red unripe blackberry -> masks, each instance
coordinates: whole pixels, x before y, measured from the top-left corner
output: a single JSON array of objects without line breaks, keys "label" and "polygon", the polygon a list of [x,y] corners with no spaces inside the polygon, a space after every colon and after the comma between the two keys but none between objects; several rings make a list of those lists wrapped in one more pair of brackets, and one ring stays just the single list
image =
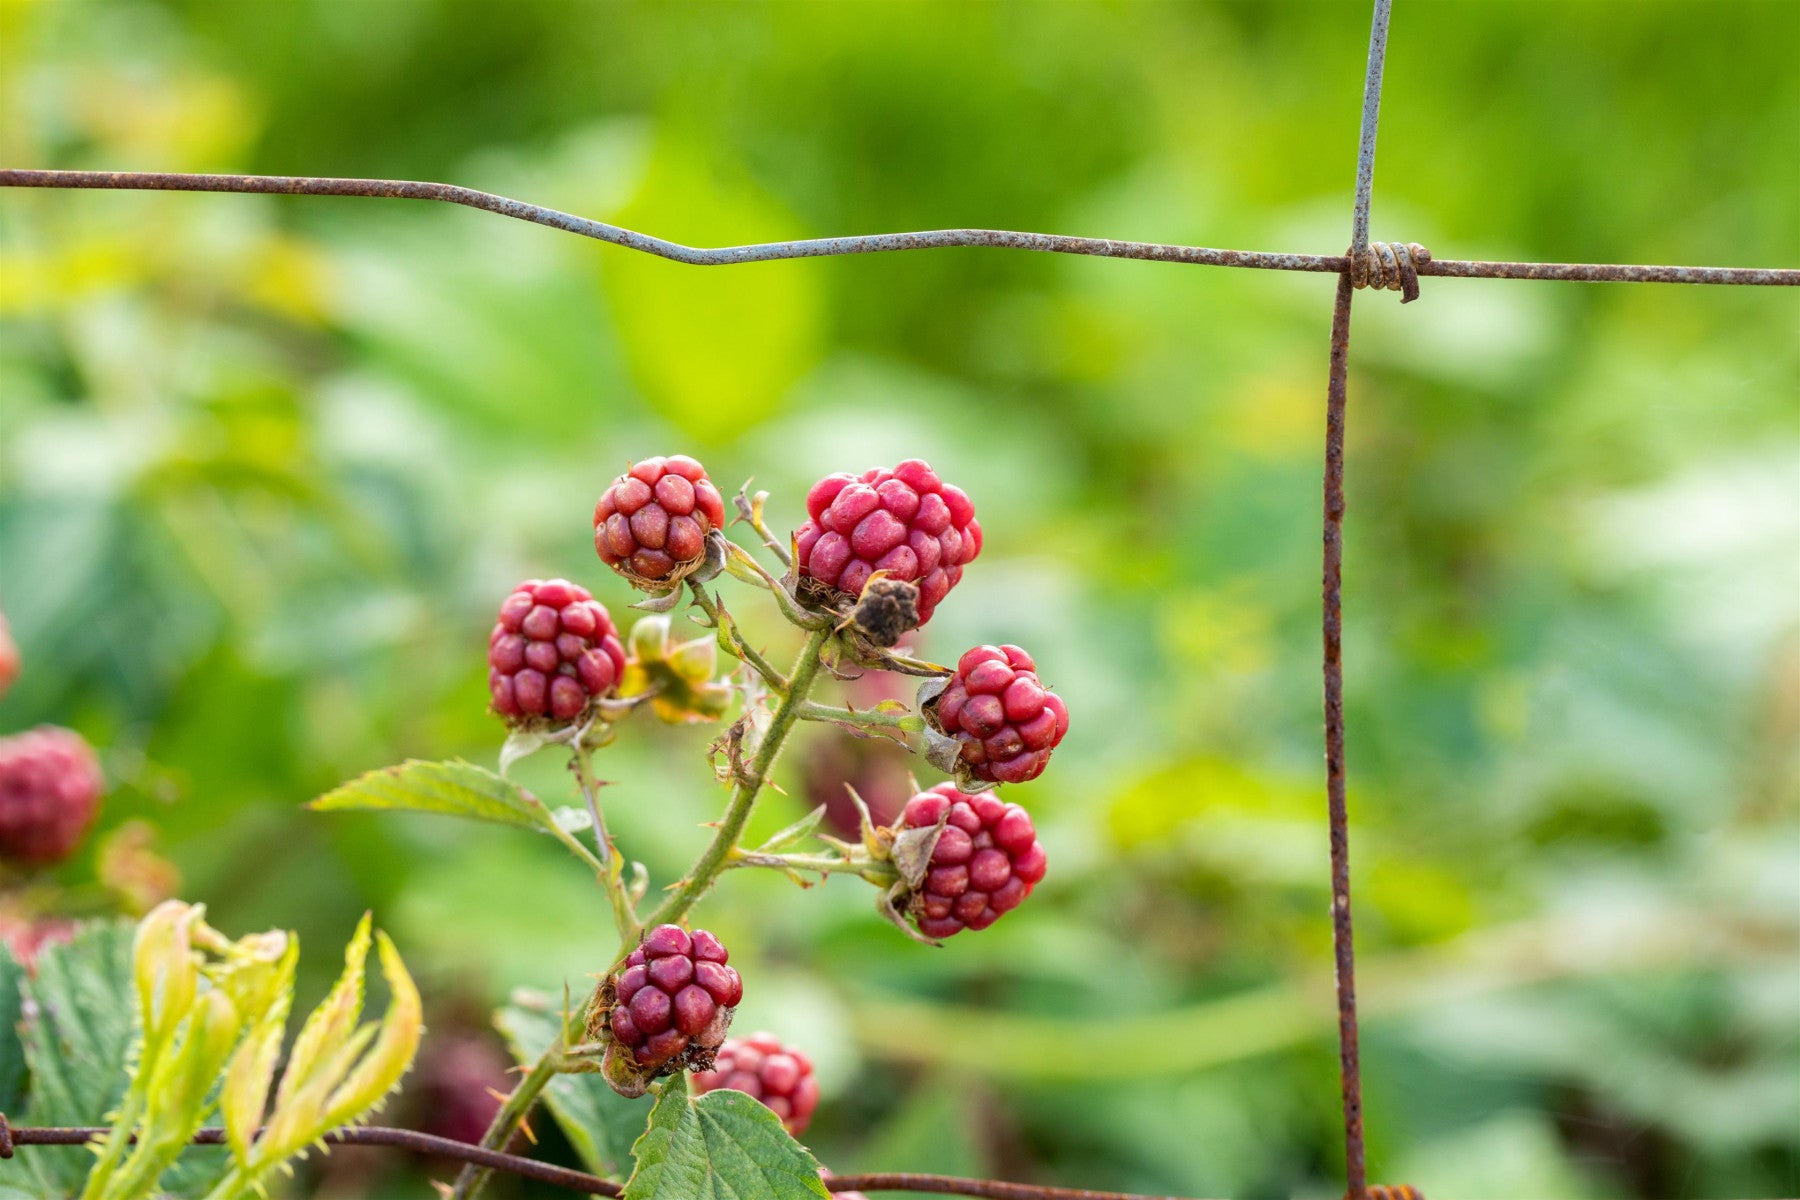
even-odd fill
[{"label": "red unripe blackberry", "polygon": [[699,462],[685,455],[651,458],[635,463],[602,493],[594,512],[595,547],[602,560],[634,581],[655,583],[681,577],[704,557],[706,534],[725,527],[724,499]]},{"label": "red unripe blackberry", "polygon": [[744,1039],[727,1039],[719,1049],[712,1070],[696,1074],[689,1084],[695,1095],[721,1088],[742,1091],[765,1105],[779,1117],[788,1133],[796,1138],[807,1128],[820,1096],[810,1059],[800,1050],[783,1045],[772,1033],[760,1032]]},{"label": "red unripe blackberry", "polygon": [[809,518],[796,534],[799,573],[834,593],[833,600],[858,597],[874,571],[886,570],[892,578],[918,584],[918,624],[923,625],[981,549],[982,535],[971,501],[960,488],[943,483],[927,463],[911,458],[890,469],[872,469],[858,476],[847,473],[832,474],[813,486],[806,497]]},{"label": "red unripe blackberry", "polygon": [[931,856],[926,873],[913,893],[910,906],[921,933],[933,938],[946,938],[966,929],[984,929],[1024,900],[1046,873],[1046,857],[1028,814],[1019,805],[1003,802],[989,792],[971,796],[958,791],[953,784],[943,783],[910,799],[903,813],[901,827],[911,829],[930,828],[945,820],[945,824]]},{"label": "red unripe blackberry", "polygon": [[493,711],[515,725],[546,718],[558,724],[574,721],[587,711],[593,700],[612,693],[624,671],[625,651],[608,611],[587,590],[565,580],[530,580],[520,584],[502,605],[490,637],[488,660]]},{"label": "red unripe blackberry", "polygon": [[1062,699],[1042,687],[1029,654],[1015,645],[983,645],[965,652],[946,687],[927,708],[937,729],[961,743],[961,760],[972,777],[994,783],[1021,783],[1037,777],[1068,730],[1068,714]]},{"label": "red unripe blackberry", "polygon": [[649,930],[614,980],[615,1002],[608,1017],[613,1038],[632,1053],[638,1067],[654,1072],[682,1056],[703,1068],[711,1064],[711,1053],[722,1044],[731,1014],[742,997],[741,978],[727,963],[728,953],[713,933],[701,929],[690,933],[671,923]]},{"label": "red unripe blackberry", "polygon": [[62,728],[45,726],[0,740],[0,857],[24,865],[50,865],[65,859],[75,848],[94,818],[104,782],[95,755],[80,735]]}]

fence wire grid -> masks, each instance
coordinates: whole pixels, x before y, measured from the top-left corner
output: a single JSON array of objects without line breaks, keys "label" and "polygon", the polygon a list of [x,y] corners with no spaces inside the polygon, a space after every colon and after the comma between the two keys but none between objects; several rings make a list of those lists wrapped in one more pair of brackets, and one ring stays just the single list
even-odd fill
[{"label": "fence wire grid", "polygon": [[[1422,277],[1444,277],[1711,285],[1800,286],[1800,269],[1524,262],[1437,259],[1419,243],[1371,242],[1369,228],[1381,94],[1392,0],[1375,0],[1364,85],[1350,246],[1340,255],[1251,251],[1014,231],[967,228],[807,239],[709,248],[693,247],[608,223],[457,185],[405,180],[251,175],[0,169],[0,187],[188,191],[428,200],[456,204],[541,225],[689,265],[713,266],[792,259],[949,248],[989,248],[1226,267],[1332,274],[1338,276],[1330,335],[1323,484],[1322,665],[1333,934],[1347,1200],[1424,1200],[1422,1190],[1410,1185],[1370,1185],[1367,1180],[1359,1050],[1347,819],[1341,600],[1344,499],[1344,443],[1351,306],[1357,289],[1399,290],[1404,304],[1419,297]],[[328,1134],[327,1144],[391,1146],[449,1158],[594,1195],[619,1196],[621,1185],[585,1172],[410,1130],[363,1125]],[[1002,1200],[1159,1200],[1136,1194],[911,1173],[827,1176],[829,1191],[910,1191]],[[11,1158],[16,1145],[81,1145],[106,1130],[69,1127],[10,1127],[0,1113],[0,1158]],[[195,1144],[218,1144],[220,1130],[202,1130]]]}]

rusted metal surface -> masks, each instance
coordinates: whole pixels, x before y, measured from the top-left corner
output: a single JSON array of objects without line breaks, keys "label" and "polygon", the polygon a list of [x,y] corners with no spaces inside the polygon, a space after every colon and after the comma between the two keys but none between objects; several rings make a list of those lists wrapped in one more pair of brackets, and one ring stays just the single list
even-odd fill
[{"label": "rusted metal surface", "polygon": [[[473,1163],[587,1194],[617,1198],[623,1190],[620,1185],[594,1175],[411,1130],[374,1126],[344,1128],[325,1137],[326,1144],[337,1146],[384,1146]],[[1175,1200],[1179,1198],[911,1173],[884,1173],[825,1177],[829,1191],[907,1191],[973,1197],[983,1200]],[[80,1146],[110,1131],[99,1127],[9,1127],[4,1114],[0,1114],[0,1158],[12,1158],[14,1146]],[[197,1145],[223,1145],[225,1138],[222,1128],[201,1129],[191,1141]]]},{"label": "rusted metal surface", "polygon": [[1417,243],[1373,243],[1359,251],[1353,249],[1350,255],[1351,264],[1348,274],[1354,287],[1402,291],[1402,305],[1417,300],[1420,294],[1418,268],[1431,260],[1430,251]]},{"label": "rusted metal surface", "polygon": [[1800,269],[1647,265],[1545,263],[1461,260],[1435,260],[1419,266],[1418,273],[1423,276],[1605,282],[1775,286],[1800,286]]},{"label": "rusted metal surface", "polygon": [[[411,1130],[376,1126],[348,1127],[326,1135],[323,1140],[329,1145],[394,1147],[426,1155],[478,1164],[587,1194],[615,1197],[623,1191],[619,1185],[591,1174]],[[9,1127],[4,1115],[0,1113],[0,1158],[11,1158],[14,1146],[48,1145],[80,1146],[110,1131],[100,1127]],[[194,1145],[222,1145],[226,1141],[223,1128],[204,1128],[191,1139]]]},{"label": "rusted metal surface", "polygon": [[[802,258],[962,247],[1005,249],[1212,266],[1338,274],[1353,267],[1352,256],[1249,251],[1000,230],[954,229],[811,239],[714,248],[692,247],[591,219],[460,186],[430,182],[352,178],[0,169],[0,187],[191,191],[426,200],[457,204],[571,233],[691,265],[723,265]],[[1418,274],[1537,279],[1800,286],[1800,270],[1741,268],[1515,263],[1444,260],[1420,268]]]},{"label": "rusted metal surface", "polygon": [[991,1180],[978,1180],[936,1175],[907,1173],[875,1173],[858,1175],[830,1176],[826,1181],[828,1189],[834,1192],[853,1191],[903,1191],[976,1197],[982,1200],[1180,1200],[1175,1197],[1151,1197],[1143,1194],[1056,1187]]},{"label": "rusted metal surface", "polygon": [[1342,1104],[1346,1146],[1346,1173],[1349,1200],[1367,1200],[1347,822],[1345,740],[1341,647],[1344,490],[1344,445],[1350,317],[1354,286],[1348,274],[1339,277],[1331,332],[1324,475],[1322,605],[1324,713],[1333,936],[1336,982]]},{"label": "rusted metal surface", "polygon": [[790,259],[954,247],[980,247],[1245,268],[1330,273],[1342,270],[1342,257],[1245,251],[986,229],[954,229],[799,240],[715,248],[692,247],[590,219],[459,186],[427,182],[367,179],[114,172],[0,170],[0,186],[10,187],[241,192],[266,194],[342,196],[443,201],[542,225],[692,265],[721,265]]}]

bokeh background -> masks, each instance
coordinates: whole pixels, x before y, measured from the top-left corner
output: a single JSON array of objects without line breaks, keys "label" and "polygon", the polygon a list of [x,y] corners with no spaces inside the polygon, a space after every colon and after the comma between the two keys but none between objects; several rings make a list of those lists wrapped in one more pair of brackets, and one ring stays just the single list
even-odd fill
[{"label": "bokeh background", "polygon": [[[731,486],[753,475],[785,528],[818,475],[923,455],[975,497],[988,548],[923,639],[940,659],[984,639],[1028,645],[1074,715],[1053,769],[1013,794],[1036,814],[1053,867],[1032,903],[991,930],[927,952],[881,924],[858,880],[801,892],[777,878],[729,877],[696,916],[726,938],[751,985],[740,1025],[776,1030],[813,1052],[828,1094],[808,1142],[837,1171],[904,1168],[1189,1195],[1322,1198],[1342,1191],[1331,1009],[1318,663],[1319,477],[1330,278],[966,250],[696,270],[466,210],[362,200],[11,191],[0,195],[0,603],[26,658],[0,730],[63,722],[100,745],[113,783],[101,829],[143,818],[222,929],[298,928],[321,975],[362,909],[372,908],[430,989],[428,1059],[398,1111],[423,1124],[449,1109],[426,1085],[492,1074],[484,1013],[516,987],[579,990],[614,951],[603,903],[550,840],[429,818],[306,815],[299,804],[351,775],[410,756],[494,761],[502,729],[485,711],[484,635],[517,579],[566,574],[623,614],[632,596],[592,555],[590,505],[628,459],[685,450]],[[1372,1175],[1452,1197],[1718,1197],[1800,1192],[1800,308],[1781,290],[1427,280],[1421,304],[1359,303],[1353,340],[1345,658]],[[458,181],[700,244],[966,225],[1325,253],[1345,244],[1368,11],[1364,3],[667,5],[11,0],[0,6],[0,157],[7,165],[391,176]],[[1800,5],[1738,3],[1400,4],[1388,67],[1374,228],[1450,257],[1800,265]],[[724,798],[703,757],[711,733],[637,719],[602,762],[614,832],[662,885],[680,874]],[[904,756],[809,730],[757,820],[773,830],[854,777],[872,796],[904,797]],[[363,1151],[295,1187],[339,1196],[423,1193],[422,1166]],[[733,606],[776,654],[792,643],[742,592]],[[540,795],[564,796],[556,763],[519,768]]]}]

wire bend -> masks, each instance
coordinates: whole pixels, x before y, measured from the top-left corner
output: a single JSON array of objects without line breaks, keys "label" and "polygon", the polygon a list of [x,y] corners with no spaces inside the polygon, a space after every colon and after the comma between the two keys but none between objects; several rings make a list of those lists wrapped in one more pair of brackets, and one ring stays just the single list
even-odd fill
[{"label": "wire bend", "polygon": [[1419,268],[1431,261],[1431,252],[1419,243],[1376,242],[1359,252],[1352,248],[1347,255],[1352,286],[1359,289],[1368,288],[1402,291],[1402,303],[1409,303],[1419,297]]}]

